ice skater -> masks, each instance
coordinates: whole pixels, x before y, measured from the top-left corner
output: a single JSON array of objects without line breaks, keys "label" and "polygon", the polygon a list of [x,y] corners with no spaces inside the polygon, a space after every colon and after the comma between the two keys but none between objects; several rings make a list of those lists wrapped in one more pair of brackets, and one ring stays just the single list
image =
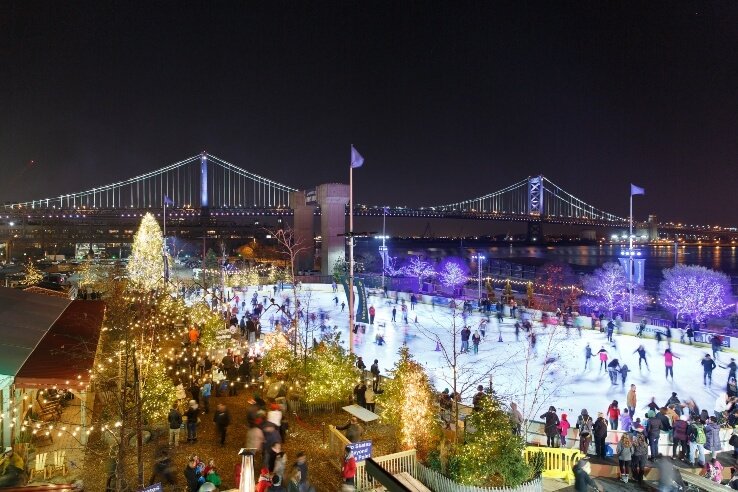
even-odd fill
[{"label": "ice skater", "polygon": [[711,386],[712,382],[712,373],[716,366],[715,361],[711,358],[709,354],[705,354],[704,358],[702,359],[701,364],[703,367],[703,383],[706,387],[708,379]]},{"label": "ice skater", "polygon": [[601,363],[600,366],[600,371],[601,373],[604,368],[606,370],[607,366],[608,354],[607,350],[606,350],[603,345],[600,350],[597,353],[599,357]]},{"label": "ice skater", "polygon": [[642,363],[645,363],[646,367],[650,372],[650,368],[647,361],[646,355],[646,351],[643,345],[641,345],[632,353],[638,353],[639,355],[639,361],[638,359],[639,366],[639,370],[643,369],[642,368]]},{"label": "ice skater", "polygon": [[[592,359],[593,353],[591,347],[589,343],[588,342],[585,348],[585,363],[584,370],[587,371],[589,364],[591,357]],[[516,336],[517,334],[517,329],[516,331]]]},{"label": "ice skater", "polygon": [[673,382],[674,379],[673,370],[674,358],[680,358],[672,353],[670,348],[666,348],[664,355],[665,369],[665,374],[667,381],[670,374]]}]

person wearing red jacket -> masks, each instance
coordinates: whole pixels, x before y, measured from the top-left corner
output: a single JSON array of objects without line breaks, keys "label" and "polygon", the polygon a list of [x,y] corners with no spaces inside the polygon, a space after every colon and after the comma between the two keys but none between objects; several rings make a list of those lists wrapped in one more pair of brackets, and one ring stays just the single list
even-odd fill
[{"label": "person wearing red jacket", "polygon": [[618,422],[620,415],[619,405],[617,400],[613,400],[613,401],[610,405],[607,410],[608,417],[612,430],[618,430]]},{"label": "person wearing red jacket", "polygon": [[356,460],[354,456],[350,447],[346,445],[345,449],[345,453],[343,458],[342,473],[342,477],[345,484],[353,486],[355,485],[356,466]]}]

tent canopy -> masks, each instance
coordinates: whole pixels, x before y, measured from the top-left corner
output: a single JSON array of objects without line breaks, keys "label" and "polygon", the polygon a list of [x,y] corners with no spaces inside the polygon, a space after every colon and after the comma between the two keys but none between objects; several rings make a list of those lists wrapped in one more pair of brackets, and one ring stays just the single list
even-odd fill
[{"label": "tent canopy", "polygon": [[92,368],[105,312],[105,304],[101,301],[70,300],[58,297],[0,287],[0,374],[14,376],[16,387],[43,387],[60,386],[75,389],[81,384],[86,385],[89,380],[89,370]]},{"label": "tent canopy", "polygon": [[0,355],[0,374],[11,376],[16,376],[26,360],[52,326],[72,301],[67,299],[24,292],[20,290],[8,288],[0,288]]}]

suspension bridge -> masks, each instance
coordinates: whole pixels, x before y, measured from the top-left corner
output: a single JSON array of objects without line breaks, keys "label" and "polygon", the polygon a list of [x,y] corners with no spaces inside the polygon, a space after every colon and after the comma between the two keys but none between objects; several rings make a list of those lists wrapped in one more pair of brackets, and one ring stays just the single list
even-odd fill
[{"label": "suspension bridge", "polygon": [[[294,194],[298,189],[251,172],[214,155],[202,153],[132,178],[78,192],[63,194],[53,197],[4,204],[5,216],[14,215],[58,219],[81,216],[136,216],[148,211],[162,211],[166,201],[174,217],[180,214],[199,215],[205,209],[210,216],[255,215],[292,215]],[[386,214],[390,216],[485,220],[532,221],[607,226],[621,226],[627,223],[627,219],[599,209],[581,200],[543,176],[534,176],[519,181],[494,192],[472,199],[442,205],[415,207],[393,206],[385,207],[356,204],[353,212],[358,216],[369,216]]]},{"label": "suspension bridge", "polygon": [[[168,233],[184,241],[201,240],[204,248],[207,242],[240,241],[257,237],[267,217],[280,221],[291,216],[295,233],[306,239],[315,237],[315,216],[320,216],[321,258],[323,271],[330,271],[336,258],[343,255],[345,226],[348,209],[348,184],[324,184],[301,190],[254,173],[212,154],[202,153],[131,178],[81,191],[50,197],[4,204],[0,210],[0,248],[5,244],[5,258],[12,258],[10,248],[31,250],[33,254],[62,250],[69,251],[69,246],[101,244],[122,248],[122,244],[129,244],[140,218],[148,211],[166,222]],[[354,205],[354,215],[361,217],[396,217],[521,222],[527,225],[529,242],[542,239],[543,224],[565,224],[578,226],[622,229],[628,225],[627,219],[595,207],[562,188],[546,177],[539,175],[525,178],[482,196],[452,203],[417,207]],[[699,234],[738,240],[736,228],[715,229],[710,227],[675,224],[651,224],[664,231],[694,239]]]}]

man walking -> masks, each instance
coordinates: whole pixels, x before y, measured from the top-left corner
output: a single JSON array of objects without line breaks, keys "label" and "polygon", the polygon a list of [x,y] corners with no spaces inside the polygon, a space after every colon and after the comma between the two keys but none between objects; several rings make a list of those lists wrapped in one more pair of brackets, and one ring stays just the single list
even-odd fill
[{"label": "man walking", "polygon": [[225,443],[227,427],[230,425],[230,416],[225,406],[221,403],[219,403],[215,412],[213,420],[216,425],[217,430],[220,436],[220,444],[222,448]]},{"label": "man walking", "polygon": [[375,314],[376,313],[375,309],[373,305],[371,305],[369,309],[370,322],[370,326],[374,324]]}]

